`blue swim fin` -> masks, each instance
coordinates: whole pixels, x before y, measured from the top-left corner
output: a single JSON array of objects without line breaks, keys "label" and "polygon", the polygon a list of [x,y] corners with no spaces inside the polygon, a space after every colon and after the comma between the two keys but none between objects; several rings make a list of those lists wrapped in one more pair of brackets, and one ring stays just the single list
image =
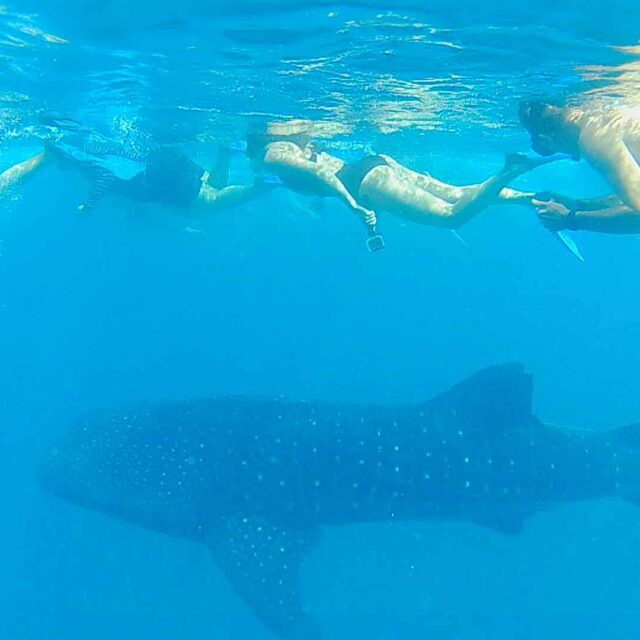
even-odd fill
[{"label": "blue swim fin", "polygon": [[465,249],[469,250],[470,246],[462,236],[455,229],[451,229],[451,233],[455,239],[459,241],[464,247]]},{"label": "blue swim fin", "polygon": [[578,260],[584,264],[585,260],[578,246],[574,240],[564,231],[558,231],[553,233],[568,251]]}]

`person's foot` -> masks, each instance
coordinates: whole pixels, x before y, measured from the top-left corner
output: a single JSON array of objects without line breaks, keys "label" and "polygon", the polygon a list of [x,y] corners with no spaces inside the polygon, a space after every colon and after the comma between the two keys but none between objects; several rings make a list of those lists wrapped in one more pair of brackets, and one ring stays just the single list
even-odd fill
[{"label": "person's foot", "polygon": [[538,160],[530,157],[522,153],[507,153],[505,156],[504,171],[508,171],[518,173],[518,174],[526,172],[542,164]]}]

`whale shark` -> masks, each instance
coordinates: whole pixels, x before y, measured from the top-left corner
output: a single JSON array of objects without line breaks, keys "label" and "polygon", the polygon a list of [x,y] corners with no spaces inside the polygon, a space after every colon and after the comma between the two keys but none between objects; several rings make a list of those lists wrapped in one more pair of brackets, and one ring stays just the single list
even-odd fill
[{"label": "whale shark", "polygon": [[615,496],[637,503],[640,496],[640,424],[598,432],[543,424],[532,414],[532,378],[519,363],[510,363],[486,368],[427,402],[400,406],[351,405],[235,397],[142,405],[115,411],[97,411],[84,416],[47,450],[39,466],[39,480],[45,489],[68,501],[169,535],[183,537],[206,545],[236,591],[266,627],[283,639],[318,640],[323,637],[319,624],[305,611],[298,568],[326,527],[396,520],[432,520],[470,522],[509,535],[518,535],[529,516],[562,503]]}]

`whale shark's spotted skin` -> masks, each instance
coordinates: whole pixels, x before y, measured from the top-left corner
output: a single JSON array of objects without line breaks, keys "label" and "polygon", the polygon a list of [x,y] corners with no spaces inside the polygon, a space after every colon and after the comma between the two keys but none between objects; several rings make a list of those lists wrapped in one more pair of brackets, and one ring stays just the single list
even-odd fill
[{"label": "whale shark's spotted skin", "polygon": [[557,502],[613,495],[638,495],[636,475],[638,456],[635,446],[623,446],[628,440],[638,443],[635,427],[601,434],[547,427],[531,415],[531,379],[518,364],[486,369],[426,404],[400,408],[300,403],[237,398],[155,405],[122,412],[89,415],[50,451],[42,465],[41,480],[49,490],[78,503],[162,532],[201,541],[209,546],[232,584],[266,626],[282,637],[312,640],[322,637],[314,621],[304,613],[297,574],[301,560],[317,540],[323,526],[400,519],[440,519],[469,521],[515,535],[528,516]]}]

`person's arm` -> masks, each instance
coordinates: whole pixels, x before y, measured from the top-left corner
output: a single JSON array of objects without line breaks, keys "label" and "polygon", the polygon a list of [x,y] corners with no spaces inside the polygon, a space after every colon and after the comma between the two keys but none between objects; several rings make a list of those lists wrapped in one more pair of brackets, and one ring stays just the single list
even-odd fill
[{"label": "person's arm", "polygon": [[587,199],[576,199],[576,210],[584,212],[591,211],[595,211],[623,206],[625,206],[617,195],[609,195],[609,196]]},{"label": "person's arm", "polygon": [[311,161],[300,156],[296,156],[271,148],[265,156],[265,166],[280,167],[286,172],[293,170],[319,182],[326,187],[362,218],[367,225],[373,227],[376,223],[376,218],[373,212],[358,204],[343,184],[336,176],[333,169],[325,166],[321,163]]},{"label": "person's arm", "polygon": [[616,206],[607,207],[602,209],[580,210],[575,211],[570,227],[571,229],[597,231],[602,233],[619,234],[635,234],[640,233],[640,215],[635,211],[626,205],[621,203]]},{"label": "person's arm", "polygon": [[548,194],[539,194],[531,202],[538,214],[543,225],[553,231],[567,230],[586,230],[614,234],[631,234],[640,233],[640,214],[621,202],[617,196],[612,196],[587,200],[573,200],[569,198],[557,196],[553,198],[548,198]]},{"label": "person's arm", "polygon": [[606,196],[584,199],[573,198],[553,191],[546,191],[531,194],[532,200],[536,200],[540,202],[556,202],[561,204],[571,211],[579,211],[583,212],[596,211],[612,208],[616,208],[620,206],[625,206],[617,195],[614,194]]},{"label": "person's arm", "polygon": [[223,208],[241,205],[265,193],[266,189],[256,185],[233,185],[218,189],[204,183],[198,196],[198,203],[209,209],[213,207],[218,208]]},{"label": "person's arm", "polygon": [[49,154],[42,152],[34,156],[9,168],[0,174],[0,195],[12,186],[30,177],[47,163],[49,159]]}]

